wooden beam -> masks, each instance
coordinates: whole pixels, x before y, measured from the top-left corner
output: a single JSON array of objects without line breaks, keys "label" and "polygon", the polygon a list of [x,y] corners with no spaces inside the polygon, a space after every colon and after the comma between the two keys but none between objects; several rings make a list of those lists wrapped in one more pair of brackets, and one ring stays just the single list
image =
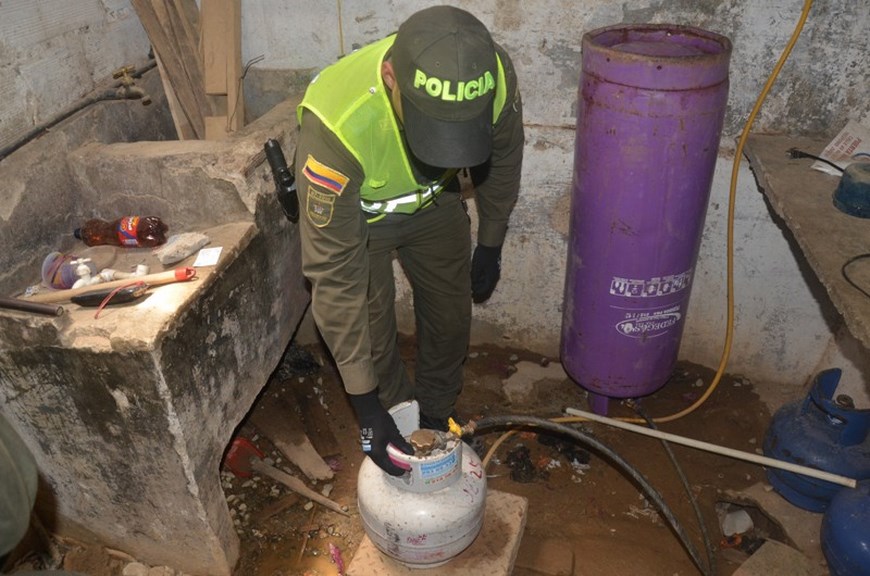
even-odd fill
[{"label": "wooden beam", "polygon": [[201,0],[202,36],[201,40],[203,60],[204,88],[211,104],[214,116],[206,120],[206,138],[213,139],[226,137],[227,133],[236,131],[244,125],[244,102],[241,86],[242,67],[241,62],[241,0]]},{"label": "wooden beam", "polygon": [[177,139],[184,140],[197,139],[197,135],[193,128],[187,115],[179,102],[172,84],[170,82],[165,68],[159,55],[155,53],[155,57],[166,97],[168,106],[176,129]]},{"label": "wooden beam", "polygon": [[[202,63],[199,51],[199,38],[196,32],[198,25],[198,11],[195,0],[130,0],[148,35],[155,52],[162,63],[162,70],[171,86],[185,120],[176,119],[176,125],[188,123],[195,137],[203,138],[205,134],[204,117],[211,115],[211,106],[206,97],[203,86]],[[179,134],[179,138],[183,138],[184,134]]]},{"label": "wooden beam", "polygon": [[202,33],[201,41],[203,61],[204,83],[205,92],[210,95],[226,95],[228,91],[227,65],[228,53],[232,47],[228,41],[230,28],[229,0],[201,0],[201,11]]},{"label": "wooden beam", "polygon": [[227,103],[230,127],[231,131],[236,131],[245,125],[245,110],[242,80],[242,61],[241,0],[229,0],[230,8],[230,26],[228,40],[229,49],[227,55],[226,65],[227,69]]}]

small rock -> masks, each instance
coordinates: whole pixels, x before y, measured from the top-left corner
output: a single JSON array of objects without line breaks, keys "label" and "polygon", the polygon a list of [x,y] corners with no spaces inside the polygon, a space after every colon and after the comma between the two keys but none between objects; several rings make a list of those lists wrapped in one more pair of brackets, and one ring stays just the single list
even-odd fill
[{"label": "small rock", "polygon": [[123,570],[122,573],[123,576],[148,576],[149,567],[142,564],[138,562],[133,562],[126,565]]}]

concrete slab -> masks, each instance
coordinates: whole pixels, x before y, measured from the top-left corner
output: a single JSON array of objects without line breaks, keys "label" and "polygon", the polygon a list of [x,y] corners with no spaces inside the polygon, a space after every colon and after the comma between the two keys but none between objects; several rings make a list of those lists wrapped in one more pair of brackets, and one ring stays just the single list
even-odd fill
[{"label": "concrete slab", "polygon": [[364,537],[347,570],[347,576],[365,576],[376,574],[383,576],[415,575],[420,576],[447,576],[477,574],[492,576],[508,575],[512,572],[526,520],[528,503],[526,498],[499,491],[489,490],[487,497],[484,522],[480,534],[468,548],[448,563],[440,567],[423,569],[412,569],[382,554],[375,546],[368,537]]},{"label": "concrete slab", "polygon": [[792,576],[820,576],[825,573],[819,566],[815,565],[802,553],[782,543],[771,540],[768,540],[742,565],[734,572],[732,576],[767,576],[771,574],[788,574]]},{"label": "concrete slab", "polygon": [[770,489],[770,485],[763,483],[758,483],[741,492],[727,492],[735,501],[756,504],[769,517],[779,524],[800,552],[807,557],[813,566],[820,567],[821,573],[825,573],[826,562],[821,547],[820,538],[821,524],[823,515],[806,511],[791,504],[775,491]]}]

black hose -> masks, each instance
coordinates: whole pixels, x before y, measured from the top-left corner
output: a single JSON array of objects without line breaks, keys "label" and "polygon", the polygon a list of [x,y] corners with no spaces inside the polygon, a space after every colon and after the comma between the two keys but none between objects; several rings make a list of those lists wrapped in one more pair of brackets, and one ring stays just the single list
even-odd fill
[{"label": "black hose", "polygon": [[[57,116],[33,128],[16,141],[0,150],[0,161],[28,143],[47,132],[53,127],[80,111],[96,103],[103,101],[131,99],[130,97],[115,89],[109,89],[89,96],[81,100],[74,105]],[[131,75],[134,78],[139,78],[147,71],[157,66],[155,60],[145,65],[142,69]]]},{"label": "black hose", "polygon": [[0,162],[14,152],[36,138],[47,132],[54,126],[78,112],[98,102],[107,100],[120,99],[120,97],[115,90],[108,90],[101,93],[90,96],[78,102],[74,106],[48,121],[33,128],[15,142],[1,149],[0,150]]},{"label": "black hose", "polygon": [[[713,550],[712,543],[704,519],[697,501],[692,491],[687,478],[682,468],[679,464],[674,453],[669,444],[666,440],[661,439],[661,443],[671,462],[685,490],[698,522],[705,550],[707,555],[708,569],[708,574],[716,574],[716,570],[715,555]],[[637,402],[632,402],[635,411],[647,424],[652,430],[657,430],[655,423],[645,412]]]},{"label": "black hose", "polygon": [[697,549],[688,537],[684,529],[664,500],[662,496],[649,482],[643,475],[616,452],[598,440],[575,428],[539,417],[516,415],[511,416],[489,416],[473,422],[474,433],[490,428],[500,428],[526,426],[540,429],[559,434],[563,434],[597,451],[607,457],[620,469],[638,483],[644,492],[657,508],[675,533],[695,565],[704,576],[712,576],[704,567]]},{"label": "black hose", "polygon": [[831,161],[820,156],[808,153],[793,147],[788,150],[789,157],[793,159],[802,158],[808,158],[816,160],[824,163],[836,169],[840,172],[844,172],[843,168]]}]

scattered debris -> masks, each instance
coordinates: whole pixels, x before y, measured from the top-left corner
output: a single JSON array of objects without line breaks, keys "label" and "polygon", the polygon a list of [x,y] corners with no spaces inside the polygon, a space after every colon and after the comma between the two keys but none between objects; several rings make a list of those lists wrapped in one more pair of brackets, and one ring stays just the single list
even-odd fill
[{"label": "scattered debris", "polygon": [[509,467],[511,471],[510,476],[513,481],[520,483],[529,483],[539,478],[544,479],[548,479],[548,473],[546,469],[539,470],[532,461],[529,448],[521,444],[511,450],[505,458],[505,462]]},{"label": "scattered debris", "polygon": [[643,493],[638,493],[638,499],[642,502],[640,506],[633,504],[629,505],[629,511],[624,514],[635,519],[639,519],[642,517],[649,519],[654,524],[663,526],[664,522],[658,509],[652,506]]},{"label": "scattered debris", "polygon": [[648,502],[645,501],[643,507],[639,507],[633,504],[629,506],[629,511],[624,514],[636,519],[643,517],[647,518],[653,523],[659,525],[663,524],[659,513],[656,509],[649,506]]},{"label": "scattered debris", "polygon": [[751,555],[759,549],[766,541],[764,538],[752,535],[735,534],[724,538],[720,541],[720,548],[725,549],[735,549],[739,550],[747,555]]},{"label": "scattered debris", "polygon": [[331,558],[337,569],[337,576],[344,576],[345,572],[344,573],[345,568],[340,549],[332,543],[330,541],[329,546],[329,550]]},{"label": "scattered debris", "polygon": [[537,439],[540,444],[550,447],[557,456],[564,456],[567,461],[572,464],[575,462],[580,465],[588,465],[590,461],[590,453],[586,450],[582,448],[575,442],[567,440],[560,436],[549,434],[538,434]]},{"label": "scattered debris", "polygon": [[287,348],[279,363],[274,375],[281,379],[290,379],[296,376],[308,376],[318,373],[322,368],[312,353],[292,342]]},{"label": "scattered debris", "polygon": [[724,536],[728,537],[746,533],[752,530],[754,526],[752,519],[745,509],[741,508],[735,508],[725,514],[721,522],[721,529]]}]

